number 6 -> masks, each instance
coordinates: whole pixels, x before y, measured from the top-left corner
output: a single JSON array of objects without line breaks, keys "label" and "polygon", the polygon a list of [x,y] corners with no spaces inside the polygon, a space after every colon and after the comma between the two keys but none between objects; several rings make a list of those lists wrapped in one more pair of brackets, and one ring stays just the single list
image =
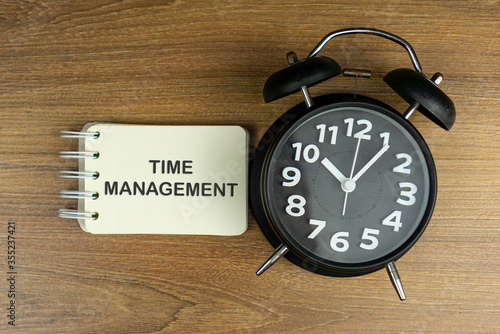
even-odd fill
[{"label": "number 6", "polygon": [[379,230],[375,229],[365,228],[362,235],[362,239],[370,241],[370,243],[368,244],[362,243],[361,242],[360,247],[366,250],[371,250],[375,249],[378,245],[379,244],[378,240],[375,236],[375,235],[379,235]]},{"label": "number 6", "polygon": [[339,252],[344,252],[348,250],[349,246],[349,244],[347,240],[341,238],[345,238],[349,237],[349,232],[336,232],[332,237],[330,241],[330,245],[333,250]]}]

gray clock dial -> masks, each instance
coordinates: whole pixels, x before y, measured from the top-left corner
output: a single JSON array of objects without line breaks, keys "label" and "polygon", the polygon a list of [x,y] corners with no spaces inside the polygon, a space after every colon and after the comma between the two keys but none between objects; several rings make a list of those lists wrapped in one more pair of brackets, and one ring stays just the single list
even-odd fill
[{"label": "gray clock dial", "polygon": [[430,201],[430,193],[433,187],[428,164],[430,155],[421,137],[411,133],[403,124],[405,120],[366,106],[325,107],[312,115],[306,115],[297,121],[283,134],[270,155],[268,168],[264,177],[265,195],[269,214],[279,232],[290,246],[304,256],[318,259],[323,263],[345,264],[349,265],[367,263],[387,256],[401,247],[413,236],[425,217]]}]

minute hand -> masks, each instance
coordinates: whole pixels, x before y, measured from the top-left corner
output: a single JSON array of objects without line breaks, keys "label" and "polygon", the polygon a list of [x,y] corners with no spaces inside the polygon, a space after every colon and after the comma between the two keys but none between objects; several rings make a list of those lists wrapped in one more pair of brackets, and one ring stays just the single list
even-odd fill
[{"label": "minute hand", "polygon": [[352,179],[353,181],[357,181],[376,161],[391,147],[388,145],[384,145],[378,153],[361,169]]}]

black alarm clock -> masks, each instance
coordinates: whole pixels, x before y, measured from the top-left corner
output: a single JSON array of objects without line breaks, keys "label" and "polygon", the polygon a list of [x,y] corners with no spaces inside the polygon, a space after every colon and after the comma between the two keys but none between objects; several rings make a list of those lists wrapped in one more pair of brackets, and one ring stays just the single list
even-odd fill
[{"label": "black alarm clock", "polygon": [[[267,103],[301,90],[305,101],[287,111],[268,130],[257,147],[250,166],[250,198],[253,214],[261,230],[275,250],[258,270],[258,276],[283,256],[296,265],[315,273],[331,276],[361,276],[386,267],[401,300],[406,298],[394,263],[410,249],[423,233],[430,220],[436,200],[437,184],[435,165],[430,151],[423,138],[408,119],[416,109],[442,128],[449,130],[455,122],[455,108],[452,101],[438,87],[443,75],[437,73],[430,79],[424,75],[416,55],[410,44],[398,36],[375,29],[358,28],[335,31],[327,35],[305,59],[299,60],[292,51],[287,55],[289,66],[269,77],[264,87],[264,98]],[[338,63],[330,58],[316,55],[331,38],[347,34],[370,34],[386,38],[403,46],[410,56],[414,69],[396,69],[386,75],[383,80],[411,105],[403,114],[375,99],[358,95],[334,94],[311,98],[307,88],[342,73],[349,76],[370,77],[372,72],[359,70],[342,70]]]}]

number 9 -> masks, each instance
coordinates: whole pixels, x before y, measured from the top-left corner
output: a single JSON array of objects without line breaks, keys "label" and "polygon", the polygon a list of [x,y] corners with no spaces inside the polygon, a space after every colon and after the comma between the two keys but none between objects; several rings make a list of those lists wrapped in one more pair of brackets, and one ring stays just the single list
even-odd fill
[{"label": "number 9", "polygon": [[299,169],[294,167],[285,167],[283,170],[282,174],[283,178],[287,180],[282,183],[283,186],[290,187],[297,185],[301,178],[301,173]]}]

